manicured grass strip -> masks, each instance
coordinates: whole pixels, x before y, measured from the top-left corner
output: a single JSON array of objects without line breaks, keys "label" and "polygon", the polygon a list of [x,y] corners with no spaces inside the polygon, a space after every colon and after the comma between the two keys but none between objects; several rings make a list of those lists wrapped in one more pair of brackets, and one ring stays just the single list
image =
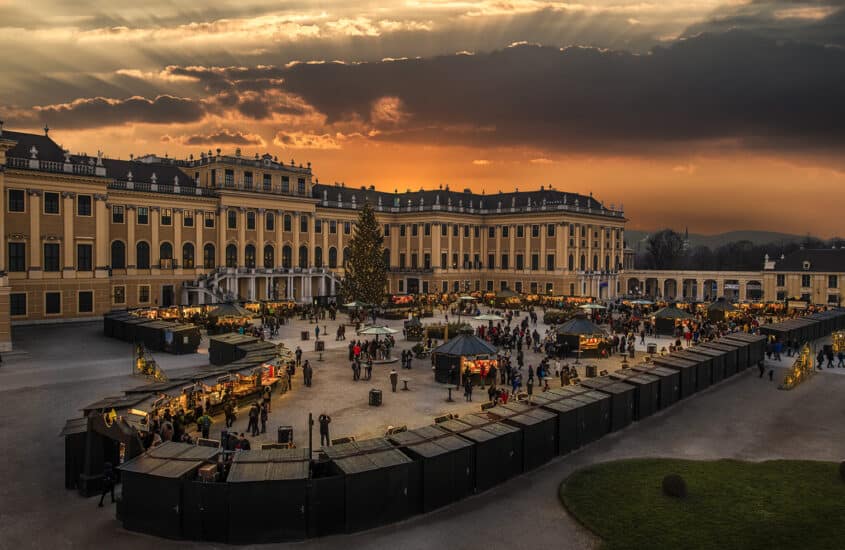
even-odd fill
[{"label": "manicured grass strip", "polygon": [[[752,550],[799,549],[803,550],[845,548],[845,484],[840,477],[837,463],[805,461],[771,461],[758,463],[724,460],[706,462],[663,459],[637,459],[601,464],[576,472],[560,485],[560,498],[570,513],[601,538],[605,550],[639,549],[658,550],[703,549],[733,549]],[[680,474],[687,482],[688,494],[686,499],[680,500],[663,496],[661,489],[662,477],[672,473]]]}]

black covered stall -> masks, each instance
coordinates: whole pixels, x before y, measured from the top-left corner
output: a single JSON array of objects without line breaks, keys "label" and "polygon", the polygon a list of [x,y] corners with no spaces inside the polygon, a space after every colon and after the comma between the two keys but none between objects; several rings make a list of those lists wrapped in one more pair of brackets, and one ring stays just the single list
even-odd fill
[{"label": "black covered stall", "polygon": [[725,359],[726,352],[697,345],[684,350],[688,353],[695,354],[703,358],[710,358],[711,362],[711,384],[716,384],[720,382],[726,377],[725,369],[726,357]]},{"label": "black covered stall", "polygon": [[258,339],[254,337],[235,333],[229,333],[209,337],[209,362],[214,365],[226,365],[240,359],[246,355],[246,352],[239,349],[239,346],[257,343]]},{"label": "black covered stall", "polygon": [[653,315],[654,326],[656,334],[674,336],[676,325],[678,321],[688,320],[694,317],[687,312],[679,309],[673,306],[668,306],[656,311]]},{"label": "black covered stall", "polygon": [[548,462],[556,455],[557,416],[550,412],[517,402],[497,406],[487,411],[492,415],[501,419],[503,423],[519,428],[523,431],[522,443],[523,470],[528,471]]},{"label": "black covered stall", "polygon": [[665,409],[677,402],[680,398],[680,374],[678,370],[647,364],[641,364],[630,367],[632,371],[648,374],[659,378],[659,410]]},{"label": "black covered stall", "polygon": [[468,415],[458,420],[451,420],[438,424],[438,427],[457,434],[474,443],[474,455],[475,489],[479,492],[484,491],[522,473],[522,432],[516,428],[473,415]]},{"label": "black covered stall", "polygon": [[656,376],[638,372],[628,369],[623,369],[610,373],[611,378],[621,381],[634,387],[633,416],[633,420],[640,420],[654,413],[659,409],[660,383],[660,379]]},{"label": "black covered stall", "polygon": [[605,331],[587,318],[585,313],[579,312],[573,317],[556,328],[556,342],[558,349],[573,352],[581,351],[582,356],[591,357],[598,357],[607,346]]},{"label": "black covered stall", "polygon": [[661,357],[654,357],[652,361],[655,365],[676,370],[680,372],[680,392],[679,397],[682,399],[690,396],[696,392],[697,382],[697,364],[691,361],[670,355]]},{"label": "black covered stall", "polygon": [[704,343],[700,343],[697,347],[719,351],[724,353],[724,378],[729,378],[733,376],[738,372],[737,368],[738,362],[738,349],[733,346],[729,346],[715,342],[706,342]]},{"label": "black covered stall", "polygon": [[[497,354],[497,349],[487,342],[470,333],[463,333],[449,340],[432,351],[432,362],[435,373],[435,382],[457,384],[463,375],[462,368],[464,368],[465,360],[472,361],[478,360],[483,361],[489,361],[492,356],[494,360]],[[473,384],[481,383],[479,373],[473,373]]]},{"label": "black covered stall", "polygon": [[696,391],[701,391],[712,385],[713,372],[713,362],[711,358],[694,352],[692,347],[673,352],[670,356],[680,358],[697,364],[696,381]]},{"label": "black covered stall", "polygon": [[581,382],[582,386],[593,389],[599,392],[604,393],[610,396],[610,431],[617,431],[627,426],[633,421],[634,399],[635,388],[633,385],[618,381],[610,377],[587,378]]}]

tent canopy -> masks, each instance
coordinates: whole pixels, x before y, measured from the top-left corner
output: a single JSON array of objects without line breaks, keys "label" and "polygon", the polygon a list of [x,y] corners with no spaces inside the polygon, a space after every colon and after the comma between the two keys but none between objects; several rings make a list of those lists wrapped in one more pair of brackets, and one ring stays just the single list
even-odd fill
[{"label": "tent canopy", "polygon": [[456,356],[465,356],[488,355],[496,354],[498,350],[487,342],[471,334],[461,334],[433,350],[433,353]]},{"label": "tent canopy", "polygon": [[735,306],[731,303],[723,299],[718,299],[707,306],[708,311],[714,311],[731,312],[736,310]]},{"label": "tent canopy", "polygon": [[519,297],[519,294],[507,288],[495,292],[495,296],[498,298],[506,298]]},{"label": "tent canopy", "polygon": [[209,312],[209,317],[242,317],[253,318],[253,313],[237,304],[229,302],[230,303],[224,303],[219,305]]},{"label": "tent canopy", "polygon": [[397,330],[384,326],[374,325],[358,331],[358,335],[383,335],[394,334],[398,332]]},{"label": "tent canopy", "polygon": [[654,313],[654,317],[658,319],[691,319],[694,317],[688,313],[673,306],[668,306],[661,309]]},{"label": "tent canopy", "polygon": [[556,330],[557,334],[570,335],[592,335],[603,334],[606,332],[591,321],[583,314],[579,313],[573,318],[560,325]]}]

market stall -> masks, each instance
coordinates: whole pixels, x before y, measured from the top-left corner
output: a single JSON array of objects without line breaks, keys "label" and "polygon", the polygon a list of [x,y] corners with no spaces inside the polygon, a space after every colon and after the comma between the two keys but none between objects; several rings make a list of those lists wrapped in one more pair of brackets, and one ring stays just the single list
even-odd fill
[{"label": "market stall", "polygon": [[234,303],[223,303],[208,312],[209,326],[209,332],[221,333],[237,331],[239,328],[249,326],[252,322],[254,315],[251,311]]},{"label": "market stall", "polygon": [[495,292],[494,303],[495,307],[513,309],[519,308],[522,304],[522,296],[518,293],[506,288]]},{"label": "market stall", "polygon": [[436,381],[442,383],[460,384],[468,372],[471,376],[473,384],[477,384],[498,372],[497,350],[494,346],[472,334],[463,333],[434,349],[432,353],[432,363],[434,367]]},{"label": "market stall", "polygon": [[608,347],[607,336],[604,330],[587,318],[585,313],[579,312],[571,319],[565,322],[556,328],[556,342],[559,355],[565,353],[575,353],[580,351],[581,356],[592,357],[600,357],[603,351]]},{"label": "market stall", "polygon": [[729,320],[741,314],[742,310],[734,306],[735,305],[722,298],[720,298],[707,306],[707,315],[709,319],[716,321],[724,321]]},{"label": "market stall", "polygon": [[652,315],[652,321],[656,333],[662,335],[675,336],[678,327],[692,320],[693,315],[674,306],[670,305],[662,308]]}]

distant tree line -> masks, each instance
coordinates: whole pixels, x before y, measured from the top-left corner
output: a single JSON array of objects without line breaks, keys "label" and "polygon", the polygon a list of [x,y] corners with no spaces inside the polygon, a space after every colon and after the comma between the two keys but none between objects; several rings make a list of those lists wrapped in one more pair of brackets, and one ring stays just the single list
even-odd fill
[{"label": "distant tree line", "polygon": [[801,248],[809,249],[828,248],[832,246],[842,246],[842,242],[837,240],[825,241],[809,236],[800,241],[778,242],[759,244],[746,240],[733,241],[712,249],[704,245],[687,248],[684,238],[680,233],[670,229],[663,229],[649,236],[646,242],[645,250],[637,255],[634,266],[639,269],[723,270],[761,270],[767,253],[771,260],[778,260],[782,254],[787,255]]}]

